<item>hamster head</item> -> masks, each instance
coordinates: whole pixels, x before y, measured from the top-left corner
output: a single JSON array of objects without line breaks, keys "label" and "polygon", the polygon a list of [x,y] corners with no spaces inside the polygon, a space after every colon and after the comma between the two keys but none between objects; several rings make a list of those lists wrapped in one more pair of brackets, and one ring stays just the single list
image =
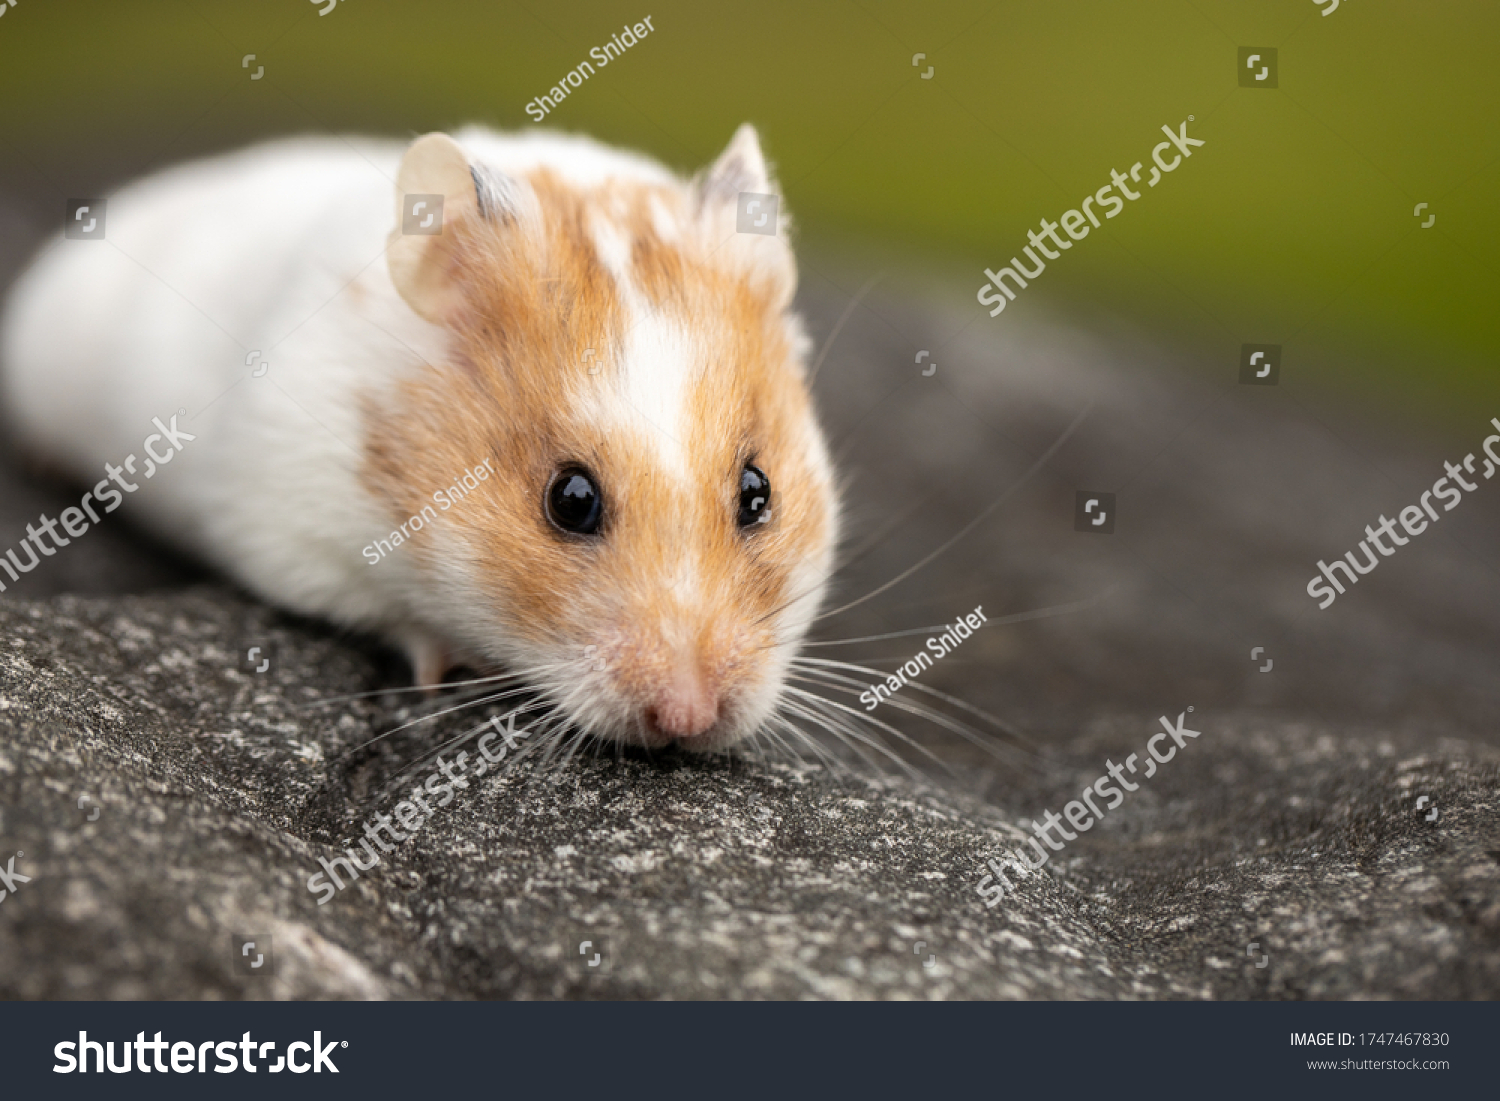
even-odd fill
[{"label": "hamster head", "polygon": [[[796,279],[784,212],[765,232],[737,232],[740,194],[775,195],[753,128],[744,125],[715,164],[690,182],[581,142],[575,154],[602,159],[587,173],[545,160],[505,174],[439,133],[421,138],[407,151],[398,182],[398,223],[387,254],[392,284],[409,307],[441,330],[447,353],[439,362],[416,364],[398,383],[367,395],[363,483],[392,518],[438,514],[410,545],[409,625],[447,651],[521,673],[556,709],[556,722],[606,741],[718,751],[755,732],[774,712],[793,656],[824,595],[837,535],[837,501],[826,446],[812,406],[805,363],[809,343],[790,308]],[[443,196],[441,233],[402,233],[399,217],[408,195]],[[433,509],[433,493],[487,459],[495,474],[450,509]]]}]

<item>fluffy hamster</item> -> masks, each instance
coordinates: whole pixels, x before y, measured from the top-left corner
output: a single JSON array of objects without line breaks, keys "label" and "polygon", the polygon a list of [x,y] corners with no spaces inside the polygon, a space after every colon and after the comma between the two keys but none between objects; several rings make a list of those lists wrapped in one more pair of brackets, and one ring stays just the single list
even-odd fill
[{"label": "fluffy hamster", "polygon": [[137,521],[220,566],[269,601],[391,639],[409,654],[418,684],[433,685],[457,662],[523,673],[576,729],[620,742],[720,750],[755,730],[774,710],[789,664],[825,592],[837,536],[837,503],[827,450],[806,385],[807,336],[790,308],[796,276],[783,210],[773,233],[736,231],[740,193],[776,195],[754,129],[744,125],[713,166],[687,182],[650,159],[550,132],[429,134],[408,146],[328,139],[286,140],[163,171],[108,197],[103,240],[53,239],[14,289],[0,335],[5,403],[23,444],[89,484],[139,450],[155,419],[173,415],[194,438],[124,500]]}]

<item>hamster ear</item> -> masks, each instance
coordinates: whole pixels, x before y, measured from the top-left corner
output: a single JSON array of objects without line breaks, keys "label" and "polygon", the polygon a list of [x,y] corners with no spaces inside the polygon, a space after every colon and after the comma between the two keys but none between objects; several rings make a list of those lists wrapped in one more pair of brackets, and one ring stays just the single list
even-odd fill
[{"label": "hamster ear", "polygon": [[518,186],[510,178],[471,161],[458,144],[445,134],[431,133],[414,140],[402,160],[396,186],[396,224],[389,241],[387,264],[395,288],[412,309],[430,322],[445,323],[462,304],[462,286],[453,262],[454,227],[466,219],[507,222],[516,219],[520,203]]},{"label": "hamster ear", "polygon": [[699,183],[698,195],[700,208],[724,204],[737,205],[740,192],[771,193],[772,186],[755,128],[750,123],[744,123],[737,130],[729,144]]},{"label": "hamster ear", "polygon": [[[695,185],[700,224],[707,228],[716,244],[724,242],[715,253],[756,277],[768,279],[782,305],[789,303],[796,285],[796,264],[787,240],[790,221],[764,159],[755,127],[747,123],[741,125],[712,167],[698,177]],[[743,194],[760,197],[741,200]]]}]

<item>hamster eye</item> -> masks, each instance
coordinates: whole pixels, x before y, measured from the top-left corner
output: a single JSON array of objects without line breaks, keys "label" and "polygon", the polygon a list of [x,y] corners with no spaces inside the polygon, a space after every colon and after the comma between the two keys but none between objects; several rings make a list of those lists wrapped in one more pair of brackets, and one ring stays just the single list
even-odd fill
[{"label": "hamster eye", "polygon": [[591,475],[581,467],[565,467],[555,477],[548,490],[546,500],[548,518],[558,527],[567,532],[582,535],[592,535],[598,532],[602,518],[602,500]]},{"label": "hamster eye", "polygon": [[746,464],[741,474],[738,519],[739,526],[743,528],[766,522],[770,519],[770,512],[768,507],[770,495],[770,483],[764,472],[752,464]]}]

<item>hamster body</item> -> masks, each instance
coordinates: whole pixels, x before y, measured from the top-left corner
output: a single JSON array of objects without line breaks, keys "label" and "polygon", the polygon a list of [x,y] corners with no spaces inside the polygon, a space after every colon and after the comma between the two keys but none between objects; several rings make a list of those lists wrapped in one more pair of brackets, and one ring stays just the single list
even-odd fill
[{"label": "hamster body", "polygon": [[790,307],[796,276],[783,213],[775,234],[737,232],[740,193],[775,194],[753,129],[743,126],[713,166],[689,182],[652,161],[581,138],[543,132],[507,135],[476,128],[401,144],[327,139],[286,140],[175,168],[131,185],[108,198],[103,240],[53,239],[15,287],[0,326],[0,385],[20,442],[91,485],[142,452],[159,419],[186,441],[145,481],[136,465],[124,505],[138,520],[288,609],[381,634],[406,649],[419,684],[433,685],[457,662],[524,673],[568,725],[619,742],[719,750],[752,733],[774,710],[790,659],[825,593],[839,514],[830,463],[806,385],[807,339]]}]

